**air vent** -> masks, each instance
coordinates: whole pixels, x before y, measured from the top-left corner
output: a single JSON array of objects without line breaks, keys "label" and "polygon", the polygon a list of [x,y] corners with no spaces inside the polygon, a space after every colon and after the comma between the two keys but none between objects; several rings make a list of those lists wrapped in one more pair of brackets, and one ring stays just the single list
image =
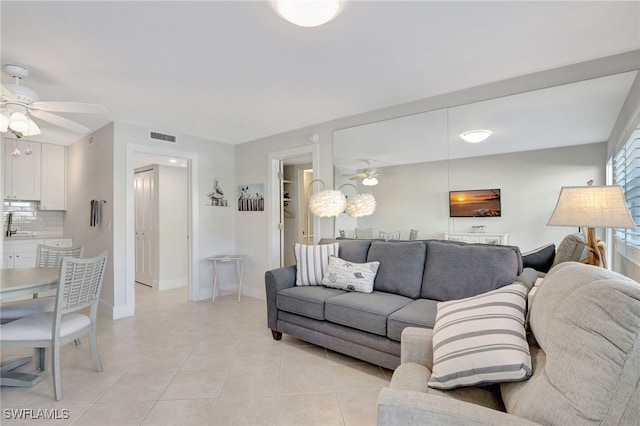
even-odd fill
[{"label": "air vent", "polygon": [[160,140],[166,142],[173,143],[177,143],[177,139],[176,136],[161,133],[152,131],[150,131],[150,139],[156,140]]}]

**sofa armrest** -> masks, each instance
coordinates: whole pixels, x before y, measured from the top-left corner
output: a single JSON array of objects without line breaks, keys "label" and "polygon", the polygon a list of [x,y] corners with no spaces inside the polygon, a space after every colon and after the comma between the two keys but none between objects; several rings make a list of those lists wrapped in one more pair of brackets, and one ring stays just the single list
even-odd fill
[{"label": "sofa armrest", "polygon": [[426,367],[432,371],[433,357],[433,345],[432,341],[433,331],[432,329],[413,327],[406,327],[403,331],[401,337],[401,363],[415,363]]},{"label": "sofa armrest", "polygon": [[276,331],[277,314],[276,297],[279,290],[295,286],[296,278],[296,266],[294,265],[279,268],[268,271],[265,274],[265,285],[267,306],[268,326],[272,330]]},{"label": "sofa armrest", "polygon": [[384,426],[425,425],[429,424],[440,425],[490,425],[531,426],[537,424],[528,420],[503,412],[444,396],[421,392],[383,388],[379,394],[377,405],[377,426]]},{"label": "sofa armrest", "polygon": [[521,274],[516,277],[514,281],[518,281],[524,283],[530,291],[532,289],[536,281],[539,276],[538,272],[532,268],[524,268]]}]

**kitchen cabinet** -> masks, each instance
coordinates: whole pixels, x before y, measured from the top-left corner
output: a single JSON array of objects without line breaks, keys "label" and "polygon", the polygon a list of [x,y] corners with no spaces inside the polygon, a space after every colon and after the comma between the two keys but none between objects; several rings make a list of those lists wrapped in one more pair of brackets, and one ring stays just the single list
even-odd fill
[{"label": "kitchen cabinet", "polygon": [[66,149],[63,145],[46,144],[42,144],[41,149],[41,195],[40,210],[66,210]]},{"label": "kitchen cabinet", "polygon": [[[41,145],[40,143],[9,139],[4,141],[4,198],[15,200],[40,200],[41,196]],[[13,157],[12,153],[17,147],[20,151],[21,155]],[[31,154],[27,155],[27,147],[30,147]]]},{"label": "kitchen cabinet", "polygon": [[38,244],[43,244],[56,247],[72,247],[72,237],[42,238],[18,238],[11,240],[10,238],[4,238],[3,253],[3,267],[7,269],[18,268],[36,267],[37,250]]}]

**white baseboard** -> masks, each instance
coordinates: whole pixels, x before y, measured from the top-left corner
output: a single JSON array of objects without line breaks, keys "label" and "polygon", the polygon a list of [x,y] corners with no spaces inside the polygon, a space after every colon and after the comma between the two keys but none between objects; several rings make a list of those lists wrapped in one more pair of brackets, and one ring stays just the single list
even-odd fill
[{"label": "white baseboard", "polygon": [[105,311],[110,314],[109,316],[113,319],[118,319],[128,317],[134,315],[135,307],[130,305],[123,306],[119,307],[115,307],[107,303],[101,299],[99,303],[99,311]]},{"label": "white baseboard", "polygon": [[188,283],[186,277],[182,278],[171,280],[164,280],[154,281],[154,289],[161,291],[179,288],[183,287],[187,287]]}]

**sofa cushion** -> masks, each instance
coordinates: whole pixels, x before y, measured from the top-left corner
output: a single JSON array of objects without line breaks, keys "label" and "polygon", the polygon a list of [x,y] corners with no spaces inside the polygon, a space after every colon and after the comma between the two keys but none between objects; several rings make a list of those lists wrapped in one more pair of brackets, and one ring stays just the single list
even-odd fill
[{"label": "sofa cushion", "polygon": [[569,261],[579,261],[587,257],[588,253],[587,245],[582,234],[577,233],[565,236],[558,246],[551,268],[561,263]]},{"label": "sofa cushion", "polygon": [[320,286],[297,286],[288,288],[278,291],[277,296],[276,305],[278,309],[289,312],[320,320],[325,320],[325,301],[329,298],[345,293],[344,291],[337,289],[333,289]]},{"label": "sofa cushion", "polygon": [[412,299],[402,296],[389,293],[375,291],[369,294],[352,292],[332,297],[325,302],[325,316],[326,320],[343,325],[383,336],[387,336],[387,319],[388,315],[412,302]]},{"label": "sofa cushion", "polygon": [[374,290],[397,294],[415,299],[419,297],[426,256],[426,246],[424,242],[398,242],[372,241],[367,258],[367,262],[380,261],[380,266],[374,284]]},{"label": "sofa cushion", "polygon": [[556,252],[555,244],[551,243],[528,252],[522,254],[524,268],[532,268],[537,271],[545,273],[549,271],[553,264]]},{"label": "sofa cushion", "polygon": [[339,243],[315,245],[307,245],[296,243],[294,245],[294,252],[296,260],[296,286],[320,285],[327,269],[330,255],[337,255],[339,250]]},{"label": "sofa cushion", "polygon": [[612,271],[575,262],[564,262],[551,269],[534,294],[530,310],[530,326],[545,357],[544,362],[534,366],[534,375],[530,381],[501,387],[507,412],[539,423],[568,425],[579,424],[640,424],[640,284]]},{"label": "sofa cushion", "polygon": [[521,270],[521,255],[517,247],[486,245],[464,244],[453,244],[434,240],[427,242],[427,254],[421,293],[422,298],[432,299],[442,301],[462,299],[484,293],[512,283]]},{"label": "sofa cushion", "polygon": [[322,284],[328,287],[336,288],[348,291],[354,291],[366,293],[371,293],[373,290],[373,285],[379,266],[379,262],[359,263],[346,261],[335,256],[330,256],[328,268],[326,273],[323,279]]},{"label": "sofa cushion", "polygon": [[521,282],[516,283],[476,296],[461,300],[438,303],[436,322],[433,333],[433,367],[428,386],[437,389],[450,389],[463,386],[471,386],[512,381],[526,380],[532,373],[531,360],[524,327],[524,321],[528,288]]},{"label": "sofa cushion", "polygon": [[332,239],[324,238],[320,240],[319,244],[326,244],[339,242],[339,250],[337,256],[342,259],[353,262],[359,263],[363,263],[367,262],[367,255],[371,244],[371,240],[339,239]]},{"label": "sofa cushion", "polygon": [[416,327],[433,328],[435,323],[438,301],[427,299],[418,299],[411,302],[411,303],[389,315],[387,323],[387,337],[400,342],[402,332],[405,328],[411,326]]}]

